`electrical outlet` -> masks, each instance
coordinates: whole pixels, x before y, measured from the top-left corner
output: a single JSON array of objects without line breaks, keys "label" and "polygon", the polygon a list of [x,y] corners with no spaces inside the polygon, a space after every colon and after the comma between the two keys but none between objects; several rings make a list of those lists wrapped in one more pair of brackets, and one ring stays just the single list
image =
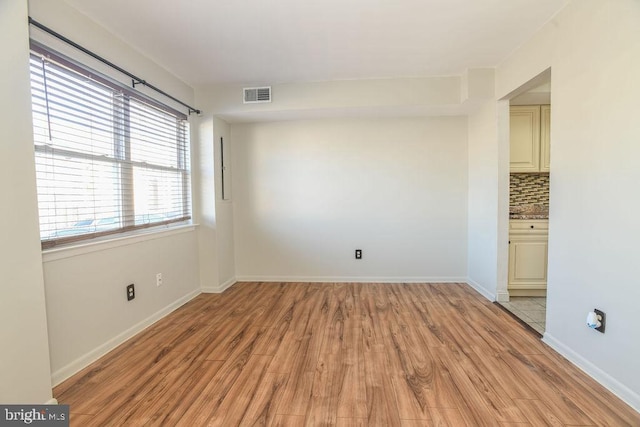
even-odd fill
[{"label": "electrical outlet", "polygon": [[133,300],[135,297],[135,291],[134,284],[131,284],[126,287],[127,299],[129,301]]},{"label": "electrical outlet", "polygon": [[362,259],[362,250],[360,249],[356,249],[355,252],[355,259]]},{"label": "electrical outlet", "polygon": [[162,273],[157,273],[156,276],[156,283],[157,287],[160,287],[162,284]]},{"label": "electrical outlet", "polygon": [[606,332],[605,331],[606,315],[603,311],[596,309],[594,309],[594,311],[599,318],[598,320],[599,320],[601,324],[599,327],[595,328],[594,329],[602,333]]}]

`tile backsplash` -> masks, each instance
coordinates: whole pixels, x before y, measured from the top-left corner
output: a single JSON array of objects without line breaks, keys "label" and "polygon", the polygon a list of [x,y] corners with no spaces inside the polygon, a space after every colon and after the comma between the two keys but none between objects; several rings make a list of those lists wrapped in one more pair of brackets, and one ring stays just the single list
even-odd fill
[{"label": "tile backsplash", "polygon": [[522,206],[534,204],[538,204],[549,207],[549,174],[544,174],[510,173],[510,206]]}]

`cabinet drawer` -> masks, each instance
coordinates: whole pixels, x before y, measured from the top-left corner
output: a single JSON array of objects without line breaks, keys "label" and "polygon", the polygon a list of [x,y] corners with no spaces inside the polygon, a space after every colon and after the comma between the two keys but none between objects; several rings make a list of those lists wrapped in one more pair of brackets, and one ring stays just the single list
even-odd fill
[{"label": "cabinet drawer", "polygon": [[548,220],[510,220],[509,227],[510,233],[529,233],[533,232],[548,233]]}]

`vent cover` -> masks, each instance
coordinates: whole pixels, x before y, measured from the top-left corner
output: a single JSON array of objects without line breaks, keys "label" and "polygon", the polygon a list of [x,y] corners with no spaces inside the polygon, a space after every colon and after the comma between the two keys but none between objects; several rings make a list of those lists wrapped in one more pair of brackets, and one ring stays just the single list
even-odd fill
[{"label": "vent cover", "polygon": [[264,103],[271,102],[271,86],[267,87],[259,87],[245,88],[243,89],[244,95],[244,103]]}]

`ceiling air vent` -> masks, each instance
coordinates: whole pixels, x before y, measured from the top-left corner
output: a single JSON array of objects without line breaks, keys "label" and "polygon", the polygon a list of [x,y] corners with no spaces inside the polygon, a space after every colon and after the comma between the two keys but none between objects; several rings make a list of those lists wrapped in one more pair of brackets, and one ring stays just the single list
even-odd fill
[{"label": "ceiling air vent", "polygon": [[271,86],[267,87],[260,87],[244,88],[244,103],[262,103],[271,102]]}]

